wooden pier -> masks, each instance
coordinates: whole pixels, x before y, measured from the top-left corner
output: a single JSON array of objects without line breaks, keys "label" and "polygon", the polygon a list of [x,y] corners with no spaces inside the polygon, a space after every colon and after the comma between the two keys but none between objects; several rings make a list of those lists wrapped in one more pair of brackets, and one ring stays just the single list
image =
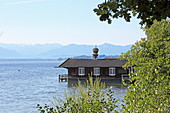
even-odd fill
[{"label": "wooden pier", "polygon": [[59,75],[59,82],[66,81],[68,81],[68,75],[66,74],[64,75]]},{"label": "wooden pier", "polygon": [[[57,76],[59,77],[59,82],[67,82],[68,80],[68,74],[63,74],[65,75],[61,75]],[[127,74],[123,74],[120,79],[126,83],[130,84],[130,80],[128,75]],[[79,78],[75,77],[70,77],[70,79],[84,79],[85,80],[89,77],[79,77],[81,78],[77,77]],[[107,79],[105,80],[109,79],[107,80],[113,80],[111,79],[116,80],[115,78],[107,77],[108,78],[105,77],[100,79],[104,80]]]}]

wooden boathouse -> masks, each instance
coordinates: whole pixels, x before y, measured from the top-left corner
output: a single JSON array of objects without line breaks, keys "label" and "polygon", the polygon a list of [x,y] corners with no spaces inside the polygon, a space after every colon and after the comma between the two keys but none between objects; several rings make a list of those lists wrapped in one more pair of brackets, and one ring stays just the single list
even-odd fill
[{"label": "wooden boathouse", "polygon": [[[101,78],[101,80],[113,81],[114,80],[121,82],[122,78],[122,75],[126,76],[129,72],[129,70],[126,70],[121,67],[128,61],[125,59],[115,58],[97,59],[98,53],[98,48],[94,48],[93,51],[94,52],[93,55],[94,59],[73,59],[69,58],[61,64],[58,66],[60,67],[68,69],[68,75],[63,76],[64,79],[64,77],[69,80],[75,80],[79,79],[79,80],[83,79],[87,79],[89,77],[87,76],[99,77]],[[63,75],[60,75],[61,80],[62,78],[61,76]]]}]

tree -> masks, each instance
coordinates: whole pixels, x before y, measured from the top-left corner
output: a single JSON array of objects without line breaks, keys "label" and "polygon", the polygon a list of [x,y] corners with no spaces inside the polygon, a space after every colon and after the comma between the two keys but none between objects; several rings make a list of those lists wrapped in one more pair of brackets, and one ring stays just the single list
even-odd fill
[{"label": "tree", "polygon": [[109,24],[111,24],[112,20],[112,18],[124,18],[129,23],[132,16],[137,16],[137,18],[141,19],[140,25],[146,24],[148,26],[152,25],[154,20],[158,20],[159,21],[162,19],[167,19],[167,17],[170,17],[170,0],[105,0],[105,2],[98,5],[98,8],[95,8],[94,11],[99,16],[101,21],[108,21]]},{"label": "tree", "polygon": [[130,77],[131,81],[135,81],[133,85],[132,83],[128,88],[127,93],[124,99],[126,105],[124,105],[124,109],[125,113],[129,113],[127,112],[134,113],[153,113],[158,112],[165,113],[169,112],[170,104],[170,22],[166,21],[167,20],[163,20],[159,22],[155,21],[153,22],[154,24],[149,27],[145,27],[144,30],[147,34],[147,38],[143,38],[138,42],[134,44],[128,52],[123,55],[122,56],[122,57],[127,59],[128,61],[124,67],[128,68],[133,66],[135,71]]}]

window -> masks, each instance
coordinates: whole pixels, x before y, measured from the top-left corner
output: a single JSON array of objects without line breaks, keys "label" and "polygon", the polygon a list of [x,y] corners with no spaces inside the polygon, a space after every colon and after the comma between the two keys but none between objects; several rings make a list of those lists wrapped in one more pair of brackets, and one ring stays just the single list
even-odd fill
[{"label": "window", "polygon": [[115,70],[115,68],[109,68],[109,75],[111,76],[115,76],[116,75]]},{"label": "window", "polygon": [[84,76],[85,74],[85,68],[80,68],[78,69],[78,73],[80,76]]},{"label": "window", "polygon": [[94,74],[95,76],[99,76],[100,74],[100,68],[94,68]]}]

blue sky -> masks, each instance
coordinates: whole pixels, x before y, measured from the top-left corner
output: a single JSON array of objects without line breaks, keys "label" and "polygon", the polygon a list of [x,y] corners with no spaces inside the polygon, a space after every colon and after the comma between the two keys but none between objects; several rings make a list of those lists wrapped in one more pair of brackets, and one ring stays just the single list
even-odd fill
[{"label": "blue sky", "polygon": [[107,22],[100,22],[97,15],[93,11],[97,4],[102,2],[102,0],[0,0],[0,30],[1,34],[0,39],[0,43],[16,43],[33,44],[40,43],[38,44],[51,43],[58,43],[66,45],[67,44],[90,44],[97,45],[105,43],[109,43],[119,45],[126,45],[135,43],[136,41],[145,36],[143,31],[140,29],[139,20],[133,18],[129,24],[122,19],[113,20],[113,23],[110,25],[107,24]]}]

